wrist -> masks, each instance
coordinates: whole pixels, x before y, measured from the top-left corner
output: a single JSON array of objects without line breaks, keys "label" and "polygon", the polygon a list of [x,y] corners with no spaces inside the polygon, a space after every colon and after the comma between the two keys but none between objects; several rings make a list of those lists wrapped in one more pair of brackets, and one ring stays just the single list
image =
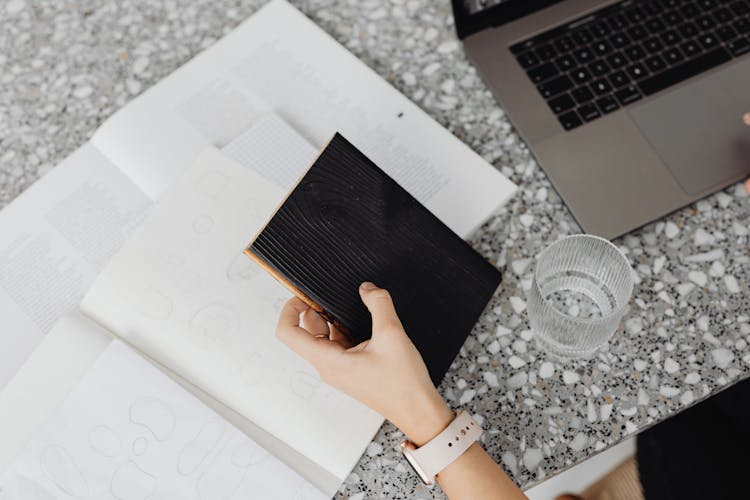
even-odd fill
[{"label": "wrist", "polygon": [[410,411],[398,422],[393,422],[415,446],[421,447],[443,431],[455,419],[455,414],[435,389],[434,391],[417,398],[413,401],[415,405],[410,405]]}]

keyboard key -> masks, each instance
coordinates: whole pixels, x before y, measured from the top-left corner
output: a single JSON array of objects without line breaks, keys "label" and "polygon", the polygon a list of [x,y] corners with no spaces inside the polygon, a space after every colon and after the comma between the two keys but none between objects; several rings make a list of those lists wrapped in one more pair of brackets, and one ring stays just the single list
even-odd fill
[{"label": "keyboard key", "polygon": [[715,21],[710,16],[706,15],[707,16],[702,16],[696,19],[695,22],[699,29],[706,31],[713,29],[716,25]]},{"label": "keyboard key", "polygon": [[627,69],[627,73],[629,74],[631,78],[635,80],[639,80],[645,78],[649,73],[644,66],[639,63],[635,63],[637,64],[632,65]]},{"label": "keyboard key", "polygon": [[737,57],[750,52],[750,43],[748,40],[740,38],[729,43],[728,48],[733,56]]},{"label": "keyboard key", "polygon": [[642,45],[646,51],[652,54],[657,53],[663,50],[664,46],[660,40],[656,37],[652,37],[644,41]]},{"label": "keyboard key", "polygon": [[608,96],[600,99],[596,101],[596,103],[602,113],[605,114],[611,113],[619,108],[619,104],[615,100],[614,98]]},{"label": "keyboard key", "polygon": [[649,15],[654,16],[659,14],[663,11],[663,7],[656,1],[652,1],[650,2],[646,2],[642,4],[643,10]]},{"label": "keyboard key", "polygon": [[610,27],[615,31],[619,31],[623,30],[629,26],[629,22],[623,15],[619,14],[611,17],[607,21]]},{"label": "keyboard key", "polygon": [[735,15],[740,16],[746,14],[750,11],[750,6],[746,2],[739,0],[741,1],[734,1],[730,6],[731,10]]},{"label": "keyboard key", "polygon": [[532,69],[527,72],[528,75],[534,83],[538,83],[549,79],[557,75],[558,71],[553,63],[546,63]]},{"label": "keyboard key", "polygon": [[627,84],[631,81],[630,77],[623,71],[618,71],[609,75],[609,80],[614,88],[618,88],[623,86]]},{"label": "keyboard key", "polygon": [[637,45],[632,45],[634,46],[627,47],[624,52],[630,60],[630,61],[635,63],[639,62],[646,57],[646,53],[641,47]]},{"label": "keyboard key", "polygon": [[724,42],[730,41],[738,36],[737,32],[729,25],[725,25],[720,27],[716,32],[717,36]]},{"label": "keyboard key", "polygon": [[582,48],[574,52],[574,55],[577,61],[581,64],[585,64],[589,62],[593,59],[593,54],[590,49],[586,48]]},{"label": "keyboard key", "polygon": [[664,44],[668,46],[673,45],[681,41],[681,36],[674,30],[668,30],[662,34],[660,38]]},{"label": "keyboard key", "polygon": [[570,72],[570,77],[578,84],[585,84],[589,82],[592,78],[592,76],[588,69],[582,67]]},{"label": "keyboard key", "polygon": [[596,37],[600,38],[605,37],[611,34],[611,30],[607,24],[602,21],[595,24],[590,27],[589,31]]},{"label": "keyboard key", "polygon": [[562,115],[558,116],[559,121],[565,130],[571,130],[583,124],[583,122],[575,111],[571,111]]},{"label": "keyboard key", "polygon": [[580,104],[588,102],[594,99],[593,93],[586,87],[579,87],[570,92],[576,102]]},{"label": "keyboard key", "polygon": [[537,49],[536,53],[538,58],[542,61],[547,61],[554,58],[557,54],[556,49],[551,45],[545,45]]},{"label": "keyboard key", "polygon": [[627,63],[627,59],[625,58],[624,54],[620,52],[617,52],[607,57],[607,61],[610,66],[615,69],[619,68],[623,66]]},{"label": "keyboard key", "polygon": [[747,19],[740,19],[733,24],[733,27],[740,33],[746,33],[750,32],[750,21]]},{"label": "keyboard key", "polygon": [[539,84],[536,86],[544,98],[549,98],[569,90],[573,87],[573,82],[567,76],[563,75]]},{"label": "keyboard key", "polygon": [[563,53],[568,52],[574,49],[575,45],[571,38],[567,36],[565,36],[555,40],[554,45],[559,52]]},{"label": "keyboard key", "polygon": [[604,56],[608,54],[613,50],[611,45],[607,41],[601,40],[594,43],[594,51],[600,56]]},{"label": "keyboard key", "polygon": [[598,60],[588,66],[590,70],[594,76],[602,76],[608,73],[610,69],[607,63],[603,60]]},{"label": "keyboard key", "polygon": [[566,111],[575,107],[575,103],[571,97],[567,94],[563,94],[548,101],[549,106],[555,114],[560,114]]},{"label": "keyboard key", "polygon": [[536,65],[540,62],[537,56],[532,52],[525,52],[517,55],[517,59],[523,68],[528,68],[532,67]]},{"label": "keyboard key", "polygon": [[657,18],[653,18],[646,22],[646,26],[649,31],[653,34],[658,34],[666,30],[666,26],[662,21]]},{"label": "keyboard key", "polygon": [[558,68],[562,71],[568,71],[573,68],[577,66],[577,64],[573,58],[573,57],[569,55],[565,55],[557,59],[555,62]]},{"label": "keyboard key", "polygon": [[631,39],[636,40],[634,41],[645,39],[649,34],[646,29],[639,25],[635,25],[626,30]]},{"label": "keyboard key", "polygon": [[678,63],[685,59],[684,57],[678,48],[674,47],[676,48],[671,48],[665,51],[662,56],[669,65],[673,65]]},{"label": "keyboard key", "polygon": [[589,122],[601,116],[600,112],[596,105],[592,103],[586,104],[578,108],[578,114],[585,122]]},{"label": "keyboard key", "polygon": [[667,66],[665,62],[661,57],[657,55],[658,56],[653,56],[645,60],[645,64],[652,73],[656,73],[666,69]]},{"label": "keyboard key", "polygon": [[698,35],[699,31],[695,24],[691,22],[687,22],[677,27],[679,32],[684,38],[692,38]]},{"label": "keyboard key", "polygon": [[620,104],[621,106],[625,106],[640,99],[641,99],[642,95],[635,86],[629,86],[618,90],[615,92],[615,96]]},{"label": "keyboard key", "polygon": [[694,18],[701,14],[701,10],[694,4],[686,4],[681,9],[682,14],[687,18]]},{"label": "keyboard key", "polygon": [[601,79],[592,83],[591,86],[592,89],[596,95],[603,95],[608,93],[612,91],[612,87],[607,80]]},{"label": "keyboard key", "polygon": [[682,44],[681,48],[686,57],[690,58],[698,54],[702,51],[701,47],[694,41],[689,41]]},{"label": "keyboard key", "polygon": [[731,59],[729,54],[724,48],[720,47],[695,58],[658,74],[654,75],[640,82],[639,87],[642,93],[646,95],[651,95],[682,81],[704,72]]},{"label": "keyboard key", "polygon": [[532,40],[529,41],[518,43],[510,47],[510,52],[516,56],[527,51],[531,46],[532,48],[534,44]]},{"label": "keyboard key", "polygon": [[708,34],[703,34],[699,37],[699,41],[702,46],[705,50],[709,50],[717,46],[719,43],[718,39],[711,33],[706,33]]},{"label": "keyboard key", "polygon": [[645,15],[639,8],[635,7],[626,12],[626,16],[631,23],[635,24],[642,23],[645,19]]},{"label": "keyboard key", "polygon": [[725,23],[730,22],[734,18],[731,12],[726,8],[722,8],[717,10],[713,14],[715,19],[720,23]]},{"label": "keyboard key", "polygon": [[630,44],[630,40],[628,36],[624,33],[617,33],[612,36],[609,40],[613,47],[620,49]]},{"label": "keyboard key", "polygon": [[674,26],[682,22],[683,18],[678,11],[670,11],[664,15],[662,19],[667,26]]},{"label": "keyboard key", "polygon": [[592,36],[591,36],[586,29],[582,29],[575,32],[572,36],[572,38],[576,44],[580,47],[586,47],[590,45],[593,40]]}]

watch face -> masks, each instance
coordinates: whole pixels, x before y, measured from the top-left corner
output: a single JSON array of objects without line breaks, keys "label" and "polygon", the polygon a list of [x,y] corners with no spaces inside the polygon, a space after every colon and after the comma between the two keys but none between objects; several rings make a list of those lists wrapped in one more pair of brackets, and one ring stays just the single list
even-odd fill
[{"label": "watch face", "polygon": [[412,451],[407,447],[403,447],[402,451],[405,458],[407,462],[413,471],[424,485],[431,489],[434,485],[434,478],[426,478],[424,472],[409,451]]}]

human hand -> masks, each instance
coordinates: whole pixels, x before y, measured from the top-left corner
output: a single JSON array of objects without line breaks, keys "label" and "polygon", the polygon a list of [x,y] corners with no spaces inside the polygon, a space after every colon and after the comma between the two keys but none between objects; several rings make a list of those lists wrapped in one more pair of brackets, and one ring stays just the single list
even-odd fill
[{"label": "human hand", "polygon": [[418,447],[427,442],[449,425],[453,418],[453,413],[434,387],[423,360],[401,325],[389,293],[368,282],[361,284],[359,291],[362,300],[372,315],[373,330],[371,339],[351,347],[344,335],[298,298],[293,298],[286,303],[281,313],[275,336],[312,364],[325,382],[367,405],[399,427]]},{"label": "human hand", "polygon": [[750,193],[750,179],[748,179],[745,183],[745,185],[744,186],[747,193]]}]

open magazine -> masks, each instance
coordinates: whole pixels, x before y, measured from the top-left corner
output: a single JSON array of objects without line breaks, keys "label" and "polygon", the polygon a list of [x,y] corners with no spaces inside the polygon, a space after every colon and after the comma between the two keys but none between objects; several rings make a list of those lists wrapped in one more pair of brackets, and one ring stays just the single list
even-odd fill
[{"label": "open magazine", "polygon": [[[0,387],[4,386],[63,314],[76,311],[95,277],[104,270],[82,304],[83,323],[100,324],[185,383],[194,393],[201,392],[212,407],[325,492],[334,492],[382,421],[366,408],[320,383],[310,368],[271,339],[278,306],[289,295],[270,278],[256,272],[241,252],[256,220],[265,221],[307,163],[289,171],[283,169],[294,163],[277,161],[286,154],[299,158],[312,155],[337,129],[357,143],[363,151],[460,236],[466,237],[514,192],[515,186],[283,0],[274,0],[223,39],[125,107],[104,124],[87,143],[0,213],[0,311],[5,321],[0,333]],[[62,377],[59,383],[40,384],[32,399],[0,399],[0,471],[76,383],[75,378]],[[345,422],[341,438],[319,445],[309,421],[330,416]],[[268,379],[262,366],[285,371],[281,379]],[[105,264],[135,232],[133,238],[105,269]],[[202,206],[191,189],[199,189],[207,199]],[[199,240],[221,244],[202,247]],[[44,363],[36,363],[33,370],[44,370]],[[155,209],[152,204],[169,190]]]}]

